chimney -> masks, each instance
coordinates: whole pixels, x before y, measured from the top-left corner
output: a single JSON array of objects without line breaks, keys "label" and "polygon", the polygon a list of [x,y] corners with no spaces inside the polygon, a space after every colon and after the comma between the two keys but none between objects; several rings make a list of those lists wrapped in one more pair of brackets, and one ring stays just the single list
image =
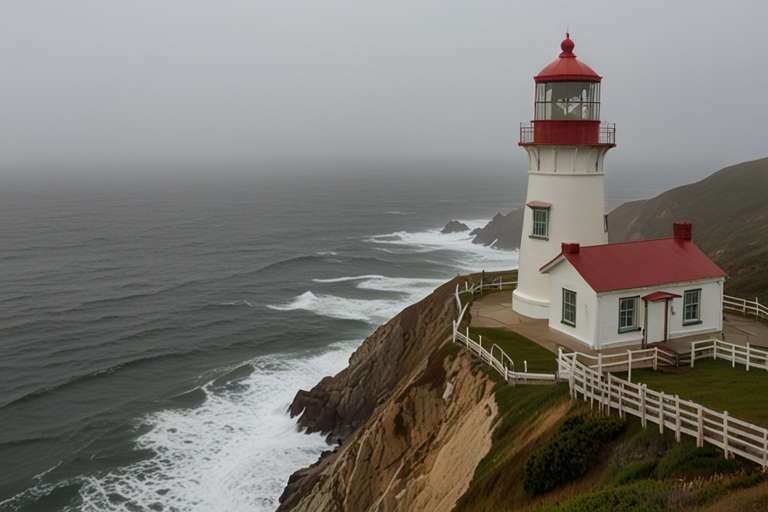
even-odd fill
[{"label": "chimney", "polygon": [[575,242],[562,242],[562,253],[567,254],[575,254],[579,253],[580,247],[579,243]]},{"label": "chimney", "polygon": [[688,221],[677,221],[673,223],[674,233],[674,238],[679,241],[692,241],[692,223]]}]

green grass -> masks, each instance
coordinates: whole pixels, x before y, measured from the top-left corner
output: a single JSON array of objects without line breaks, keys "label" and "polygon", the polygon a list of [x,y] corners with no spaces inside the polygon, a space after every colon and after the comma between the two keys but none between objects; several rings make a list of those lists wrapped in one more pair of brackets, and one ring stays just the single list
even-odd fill
[{"label": "green grass", "polygon": [[[481,335],[483,348],[490,351],[495,343],[514,361],[514,370],[520,372],[524,371],[524,361],[528,362],[528,371],[535,373],[553,373],[557,370],[556,355],[527,338],[514,332],[500,329],[470,327],[470,337],[475,341],[479,341]],[[497,351],[493,355],[500,359]]]},{"label": "green grass", "polygon": [[[632,382],[643,383],[655,391],[661,391],[669,395],[677,395],[684,400],[691,400],[717,412],[728,411],[732,417],[764,427],[768,427],[768,408],[765,401],[768,396],[768,371],[753,368],[747,372],[744,365],[737,364],[734,369],[729,361],[721,360],[700,360],[695,362],[695,368],[679,373],[667,373],[662,370],[632,370]],[[619,377],[626,379],[626,372],[615,374]]]}]

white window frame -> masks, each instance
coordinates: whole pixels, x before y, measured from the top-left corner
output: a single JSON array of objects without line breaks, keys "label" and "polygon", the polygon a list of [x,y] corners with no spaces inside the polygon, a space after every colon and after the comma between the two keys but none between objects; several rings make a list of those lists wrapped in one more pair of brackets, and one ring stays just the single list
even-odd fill
[{"label": "white window frame", "polygon": [[[574,327],[576,326],[576,316],[577,294],[576,292],[562,288],[562,316],[561,323]],[[568,300],[572,298],[572,301]]]},{"label": "white window frame", "polygon": [[698,289],[687,290],[684,292],[683,311],[683,326],[701,324],[701,298],[702,288]]},{"label": "white window frame", "polygon": [[[634,297],[629,297],[619,298],[619,317],[618,332],[621,333],[636,331],[641,330],[637,323],[639,296]],[[628,315],[624,315],[631,310],[631,319]],[[629,304],[631,304],[631,308],[627,307]]]},{"label": "white window frame", "polygon": [[[532,226],[532,237],[537,238],[548,239],[549,208],[532,208],[533,221]],[[540,219],[537,219],[537,214],[539,214]],[[541,220],[541,216],[543,216],[543,220]],[[543,227],[543,229],[536,229],[539,228]]]}]

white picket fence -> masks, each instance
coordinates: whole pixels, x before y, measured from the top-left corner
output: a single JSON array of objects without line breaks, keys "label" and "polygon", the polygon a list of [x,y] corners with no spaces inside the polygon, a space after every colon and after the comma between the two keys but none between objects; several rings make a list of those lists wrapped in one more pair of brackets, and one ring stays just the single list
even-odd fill
[{"label": "white picket fence", "polygon": [[[582,364],[600,373],[609,372],[628,371],[628,381],[632,382],[632,369],[651,368],[656,370],[658,366],[675,366],[676,362],[673,355],[657,347],[653,347],[645,349],[628,350],[624,353],[610,354],[604,354],[600,353],[596,356],[589,355],[577,352],[568,354],[568,357],[575,357]],[[568,367],[560,364],[562,358],[558,357],[558,372],[564,379],[568,372]]]},{"label": "white picket fence", "polygon": [[523,371],[516,371],[513,360],[496,344],[492,345],[490,351],[482,346],[482,336],[479,337],[479,342],[472,340],[469,335],[469,327],[464,334],[458,328],[469,304],[461,306],[460,294],[465,293],[475,294],[487,289],[501,289],[505,285],[514,284],[518,282],[502,282],[500,277],[490,282],[486,283],[480,282],[471,286],[465,281],[464,291],[457,284],[455,295],[457,306],[459,310],[459,317],[453,321],[453,343],[460,342],[469,350],[480,357],[484,361],[501,374],[508,383],[515,383],[521,381],[550,381],[554,382],[558,380],[558,374],[535,373],[527,371],[527,361],[523,361]]},{"label": "white picket fence", "polygon": [[457,294],[470,293],[474,294],[479,293],[485,290],[494,289],[502,290],[504,285],[516,285],[518,281],[503,282],[503,276],[501,276],[488,281],[483,277],[478,283],[474,283],[470,286],[469,282],[465,280],[463,291],[457,283]]},{"label": "white picket fence", "polygon": [[768,370],[768,351],[752,348],[748,342],[746,347],[732,344],[715,338],[709,340],[699,341],[691,343],[691,357],[690,366],[694,368],[695,360],[706,359],[723,359],[731,361],[733,367],[737,363],[745,365],[748,372],[750,368],[756,368]]},{"label": "white picket fence", "polygon": [[469,332],[463,333],[458,330],[454,321],[454,343],[457,341],[465,345],[466,348],[478,356],[501,374],[508,383],[515,383],[521,381],[550,381],[554,382],[558,380],[558,374],[536,373],[527,371],[527,361],[525,361],[523,371],[519,372],[515,371],[514,362],[498,345],[493,344],[490,351],[482,346],[482,337],[480,337],[480,342],[476,342],[469,337]]},{"label": "white picket fence", "polygon": [[644,429],[649,422],[658,424],[661,434],[665,428],[673,430],[678,443],[683,433],[695,438],[699,447],[707,443],[722,449],[727,459],[734,454],[768,467],[768,430],[731,417],[727,411],[719,413],[695,403],[648,389],[645,384],[635,384],[583,364],[580,360],[585,355],[576,353],[564,354],[561,350],[558,359],[561,377],[569,379],[571,397],[576,399],[580,393],[585,401],[607,413],[614,409],[623,417],[630,414],[639,418]]},{"label": "white picket fence", "polygon": [[768,307],[759,303],[758,297],[755,301],[751,301],[731,296],[723,295],[723,309],[728,309],[738,311],[744,314],[751,314],[768,320]]}]

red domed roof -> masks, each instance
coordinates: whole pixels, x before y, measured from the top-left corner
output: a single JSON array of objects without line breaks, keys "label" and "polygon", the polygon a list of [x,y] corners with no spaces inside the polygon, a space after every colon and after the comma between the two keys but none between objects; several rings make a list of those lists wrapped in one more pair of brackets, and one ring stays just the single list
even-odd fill
[{"label": "red domed roof", "polygon": [[574,43],[570,40],[568,32],[566,38],[561,44],[562,52],[557,59],[546,67],[534,78],[536,83],[542,82],[565,81],[585,81],[600,82],[602,78],[597,73],[584,63],[577,59],[575,54],[573,54]]}]

